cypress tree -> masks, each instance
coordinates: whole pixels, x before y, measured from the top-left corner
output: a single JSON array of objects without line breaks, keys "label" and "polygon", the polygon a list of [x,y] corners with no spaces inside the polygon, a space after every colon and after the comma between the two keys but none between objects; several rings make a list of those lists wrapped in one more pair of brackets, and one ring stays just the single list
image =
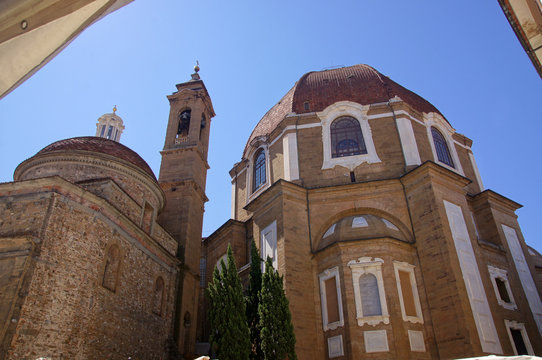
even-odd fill
[{"label": "cypress tree", "polygon": [[227,264],[221,261],[222,272],[216,266],[213,275],[213,280],[209,285],[207,291],[210,302],[210,307],[209,316],[211,324],[211,334],[210,341],[218,358],[222,360],[248,360],[250,349],[250,336],[246,318],[246,305],[243,290],[231,248],[231,246],[228,246],[227,255]]},{"label": "cypress tree", "polygon": [[259,301],[258,296],[261,289],[262,278],[261,265],[261,259],[260,257],[254,241],[251,241],[251,262],[249,278],[249,285],[247,293],[247,320],[250,331],[251,348],[250,359],[257,360],[263,359],[263,355],[261,346],[258,307]]},{"label": "cypress tree", "polygon": [[295,337],[289,309],[289,303],[285,295],[283,285],[283,279],[273,267],[271,259],[268,257],[266,261],[265,271],[262,277],[262,287],[259,296],[259,308],[261,345],[265,360],[283,360],[287,358],[290,360],[297,360],[295,349]]}]

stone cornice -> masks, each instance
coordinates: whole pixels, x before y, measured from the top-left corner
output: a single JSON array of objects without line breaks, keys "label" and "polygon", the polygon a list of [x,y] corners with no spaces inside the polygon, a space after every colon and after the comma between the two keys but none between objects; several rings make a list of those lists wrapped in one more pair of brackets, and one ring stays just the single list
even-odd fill
[{"label": "stone cornice", "polygon": [[0,184],[0,196],[14,196],[23,195],[29,193],[44,193],[51,192],[64,197],[74,205],[95,212],[103,217],[104,221],[108,222],[116,226],[124,232],[125,238],[156,261],[171,270],[175,271],[179,264],[179,260],[152,237],[145,232],[136,224],[106,200],[58,176],[47,177],[6,183]]},{"label": "stone cornice", "polygon": [[[181,83],[176,85],[178,91],[167,97],[170,102],[176,101],[188,92],[192,95],[196,97],[201,99],[205,106],[207,111],[211,118],[215,116],[215,114],[209,94],[202,80],[195,81],[190,81],[185,83]],[[194,87],[195,85],[201,87]]]},{"label": "stone cornice", "polygon": [[203,202],[205,202],[209,201],[209,200],[206,195],[204,190],[197,182],[192,179],[182,179],[177,181],[161,182],[159,183],[162,189],[162,190],[172,188],[172,187],[191,186],[200,197],[201,198]]},{"label": "stone cornice", "polygon": [[306,189],[301,186],[285,180],[283,179],[279,179],[256,197],[252,199],[249,203],[244,206],[244,209],[248,211],[254,211],[255,208],[262,208],[262,206],[271,202],[279,196],[287,192],[290,196],[295,196],[296,193],[299,199],[303,199],[306,193]]},{"label": "stone cornice", "polygon": [[472,182],[471,180],[431,161],[427,161],[420,165],[400,177],[402,183],[407,185],[425,177],[430,177],[442,183],[452,183],[462,188],[463,188]]},{"label": "stone cornice", "polygon": [[206,159],[204,159],[204,156],[199,147],[194,143],[192,143],[186,146],[179,145],[181,146],[174,148],[164,149],[160,152],[161,156],[181,153],[187,151],[195,151],[199,156],[201,160],[204,164],[207,170],[211,168],[210,167]]},{"label": "stone cornice", "polygon": [[240,227],[244,229],[245,229],[245,226],[246,222],[239,221],[234,219],[229,219],[211,234],[204,239],[203,240],[204,245],[206,245],[213,240],[213,238],[220,236],[229,231],[234,227]]},{"label": "stone cornice", "polygon": [[496,205],[501,207],[513,213],[520,208],[524,206],[491,190],[488,189],[475,195],[471,196],[471,200],[475,205],[481,202],[486,202],[492,205]]}]

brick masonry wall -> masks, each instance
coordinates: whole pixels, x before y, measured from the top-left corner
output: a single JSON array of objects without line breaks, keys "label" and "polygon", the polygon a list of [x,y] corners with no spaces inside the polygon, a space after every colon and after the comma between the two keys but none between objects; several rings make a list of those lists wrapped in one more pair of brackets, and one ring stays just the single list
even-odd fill
[{"label": "brick masonry wall", "polygon": [[[0,218],[10,220],[2,222],[1,235],[4,239],[11,234],[23,232],[40,236],[36,241],[37,246],[27,273],[32,275],[27,288],[17,295],[22,297],[21,309],[14,323],[15,329],[2,342],[10,348],[6,359],[21,359],[45,356],[74,359],[102,358],[125,359],[129,356],[136,358],[159,359],[165,355],[166,340],[170,333],[173,306],[175,270],[158,256],[139,239],[129,229],[133,224],[127,219],[107,217],[107,209],[91,206],[87,201],[75,200],[35,188],[34,192],[9,196],[0,196]],[[121,257],[121,268],[115,293],[101,286],[104,267],[105,250],[112,244],[119,246]],[[162,315],[153,314],[153,292],[157,276],[164,278],[165,286]],[[17,271],[17,266],[12,266],[12,271]]]}]

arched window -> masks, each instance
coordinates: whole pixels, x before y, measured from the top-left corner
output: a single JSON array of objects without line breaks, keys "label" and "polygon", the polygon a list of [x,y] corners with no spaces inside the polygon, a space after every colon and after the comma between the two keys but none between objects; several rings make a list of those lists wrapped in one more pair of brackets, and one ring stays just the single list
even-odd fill
[{"label": "arched window", "polygon": [[260,149],[256,154],[254,158],[253,186],[253,191],[255,191],[259,188],[266,183],[266,164],[265,153],[263,149]]},{"label": "arched window", "polygon": [[153,312],[158,315],[160,316],[162,313],[163,296],[164,292],[164,281],[162,277],[158,277],[155,282],[153,297]]},{"label": "arched window", "polygon": [[202,114],[202,116],[200,124],[200,140],[202,139],[204,128],[205,130],[206,124],[206,119],[205,114]]},{"label": "arched window", "polygon": [[431,131],[434,145],[438,160],[443,163],[453,168],[455,168],[447,143],[440,131],[433,127],[432,126]]},{"label": "arched window", "polygon": [[364,154],[368,154],[359,122],[355,119],[351,117],[342,117],[332,122],[330,129],[331,133],[332,158]]},{"label": "arched window", "polygon": [[120,267],[120,251],[117,245],[112,245],[108,250],[106,255],[102,285],[104,287],[112,291],[116,291],[116,289]]},{"label": "arched window", "polygon": [[187,136],[189,132],[191,116],[191,111],[192,110],[189,109],[182,111],[179,116],[179,120],[177,133],[177,137],[183,136]]},{"label": "arched window", "polygon": [[368,274],[361,275],[359,279],[360,293],[361,298],[362,312],[364,317],[371,316],[378,316],[382,315],[382,309],[381,305],[377,279],[375,275],[366,273]]}]

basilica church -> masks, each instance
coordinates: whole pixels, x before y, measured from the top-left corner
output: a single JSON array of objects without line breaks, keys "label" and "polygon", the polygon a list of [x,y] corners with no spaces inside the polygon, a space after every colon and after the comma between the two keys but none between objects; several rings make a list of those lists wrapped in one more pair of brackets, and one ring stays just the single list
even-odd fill
[{"label": "basilica church", "polygon": [[255,242],[263,259],[269,257],[283,278],[297,341],[296,350],[299,359],[452,359],[490,355],[542,355],[542,256],[525,243],[515,212],[521,205],[489,189],[484,189],[471,147],[473,141],[461,133],[432,104],[366,64],[306,73],[260,120],[247,140],[240,161],[231,166],[231,218],[208,237],[201,239],[211,119],[215,116],[211,98],[197,70],[189,81],[176,85],[176,91],[167,97],[170,109],[158,178],[139,155],[119,142],[125,125],[115,110],[98,118],[95,136],[70,138],[50,144],[15,168],[13,182],[0,183],[0,359],[191,359],[208,351],[209,328],[204,290],[231,243],[242,280],[248,281],[250,243]]}]

